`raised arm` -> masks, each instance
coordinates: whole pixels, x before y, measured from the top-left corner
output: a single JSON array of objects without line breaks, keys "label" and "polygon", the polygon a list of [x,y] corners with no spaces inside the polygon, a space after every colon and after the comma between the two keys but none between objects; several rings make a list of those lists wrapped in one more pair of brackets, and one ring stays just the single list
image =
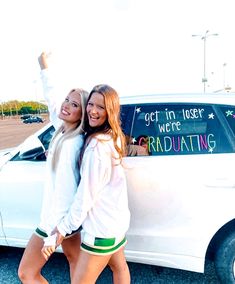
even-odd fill
[{"label": "raised arm", "polygon": [[50,120],[53,125],[56,129],[60,126],[62,122],[61,121],[58,117],[59,110],[60,106],[60,99],[57,92],[57,94],[56,95],[55,84],[55,83],[49,71],[49,59],[51,55],[50,53],[47,53],[43,51],[38,58],[38,62],[40,66],[41,70],[41,79],[42,81],[44,98],[46,99],[48,106],[50,118]]}]

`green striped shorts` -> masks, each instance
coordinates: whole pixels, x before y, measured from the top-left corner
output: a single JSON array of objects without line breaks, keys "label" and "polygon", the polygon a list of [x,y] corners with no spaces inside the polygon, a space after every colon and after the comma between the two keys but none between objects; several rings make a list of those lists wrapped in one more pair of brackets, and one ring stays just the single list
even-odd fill
[{"label": "green striped shorts", "polygon": [[126,245],[127,241],[125,237],[121,239],[117,240],[114,238],[104,238],[94,237],[84,232],[82,244],[81,242],[81,249],[91,254],[98,255],[107,255],[112,254],[116,252],[121,248]]},{"label": "green striped shorts", "polygon": [[[38,227],[37,227],[35,231],[35,234],[41,238],[43,239],[48,237],[48,234],[43,230]],[[82,227],[78,227],[80,228],[76,230],[71,232],[71,234],[67,234],[65,237],[65,239],[68,238],[81,231]]]}]

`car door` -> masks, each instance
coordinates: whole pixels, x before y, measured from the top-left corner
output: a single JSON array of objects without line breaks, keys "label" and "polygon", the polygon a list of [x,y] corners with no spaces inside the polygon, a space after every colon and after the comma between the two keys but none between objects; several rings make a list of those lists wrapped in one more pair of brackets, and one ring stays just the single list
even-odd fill
[{"label": "car door", "polygon": [[14,246],[24,245],[31,235],[39,220],[39,216],[42,197],[44,178],[45,161],[40,162],[24,161],[9,161],[4,167],[1,173],[1,211],[5,236],[9,245]]},{"label": "car door", "polygon": [[0,208],[4,234],[8,244],[11,246],[25,246],[28,240],[39,221],[45,175],[45,167],[46,161],[45,152],[47,149],[54,129],[50,126],[44,128],[42,133],[34,135],[28,139],[23,144],[19,146],[16,154],[1,168],[0,175]]},{"label": "car door", "polygon": [[[128,185],[129,203],[131,214],[131,223],[128,235],[127,255],[130,260],[157,264],[165,266],[186,268],[192,265],[196,271],[203,271],[203,258],[210,238],[225,220],[231,220],[235,215],[235,210],[232,201],[235,197],[234,186],[235,182],[232,170],[232,166],[235,148],[233,133],[224,118],[231,106],[224,106],[223,112],[217,105],[177,103],[160,103],[158,104],[149,104],[127,105],[122,107],[122,125],[127,138],[129,154],[124,161]],[[147,140],[148,153],[144,153],[142,147],[146,147],[143,143]],[[221,209],[221,203],[223,196],[227,203]]]}]

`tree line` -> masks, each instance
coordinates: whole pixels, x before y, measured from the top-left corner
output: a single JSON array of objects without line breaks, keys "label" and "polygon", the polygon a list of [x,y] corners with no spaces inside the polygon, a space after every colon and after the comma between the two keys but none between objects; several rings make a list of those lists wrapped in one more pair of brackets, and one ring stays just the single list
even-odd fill
[{"label": "tree line", "polygon": [[48,108],[47,105],[44,104],[39,102],[34,101],[30,101],[24,102],[26,101],[11,100],[13,101],[3,102],[1,103],[0,108],[0,115],[3,116],[11,116],[29,114],[35,114],[46,113],[48,112]]}]

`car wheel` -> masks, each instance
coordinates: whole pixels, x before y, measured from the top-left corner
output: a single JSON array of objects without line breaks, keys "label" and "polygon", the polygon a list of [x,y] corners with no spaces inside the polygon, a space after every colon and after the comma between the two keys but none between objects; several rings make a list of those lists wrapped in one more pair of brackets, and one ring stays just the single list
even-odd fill
[{"label": "car wheel", "polygon": [[217,250],[215,254],[215,267],[217,275],[221,282],[222,283],[230,284],[235,283],[235,232],[232,232],[225,238],[220,246]]}]

